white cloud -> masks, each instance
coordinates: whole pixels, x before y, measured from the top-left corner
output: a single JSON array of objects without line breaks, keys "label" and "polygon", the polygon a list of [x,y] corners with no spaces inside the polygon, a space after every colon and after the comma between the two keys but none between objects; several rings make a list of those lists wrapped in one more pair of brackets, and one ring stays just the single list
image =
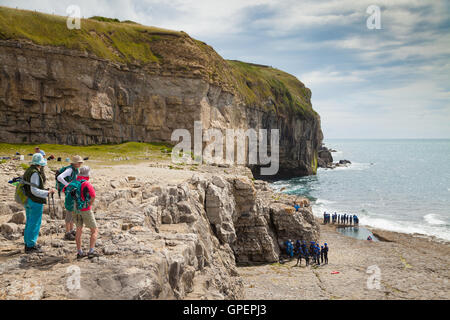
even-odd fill
[{"label": "white cloud", "polygon": [[313,87],[322,84],[334,84],[338,83],[345,84],[364,81],[364,79],[359,72],[351,72],[345,73],[337,71],[321,70],[323,71],[314,71],[302,74],[296,78],[302,79],[300,80],[308,86]]},{"label": "white cloud", "polygon": [[[227,57],[279,66],[283,65],[285,71],[293,73],[313,91],[313,104],[321,116],[326,137],[367,137],[450,136],[450,36],[448,29],[442,30],[443,26],[448,24],[450,13],[447,1],[419,0],[331,0],[327,1],[307,0],[230,0],[226,1],[212,0],[44,0],[20,0],[12,1],[0,0],[1,5],[30,9],[63,15],[68,5],[78,3],[85,17],[97,15],[133,20],[143,24],[184,31],[199,39],[220,43],[215,49],[220,52],[226,52]],[[367,7],[373,4],[381,7],[382,30],[370,30],[366,29]]]}]

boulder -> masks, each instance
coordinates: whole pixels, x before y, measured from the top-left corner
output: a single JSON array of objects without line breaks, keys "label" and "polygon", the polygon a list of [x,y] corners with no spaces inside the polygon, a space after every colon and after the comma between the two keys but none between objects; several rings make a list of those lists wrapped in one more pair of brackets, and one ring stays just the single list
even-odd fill
[{"label": "boulder", "polygon": [[224,243],[232,244],[236,239],[236,235],[235,233],[233,219],[236,213],[234,200],[228,186],[224,188],[219,187],[211,183],[206,190],[205,209],[210,223],[214,226],[214,230],[220,241]]},{"label": "boulder", "polygon": [[23,211],[15,213],[9,221],[9,222],[17,224],[25,224],[26,222],[26,218],[25,211]]},{"label": "boulder", "polygon": [[0,205],[0,215],[8,215],[12,213],[12,211],[10,207],[7,203],[1,202]]},{"label": "boulder", "polygon": [[317,241],[319,237],[319,228],[310,210],[302,208],[298,211],[291,213],[286,212],[286,206],[283,204],[275,203],[270,206],[270,215],[274,226],[274,230],[278,237],[278,241],[281,245],[286,239],[292,239],[310,241]]},{"label": "boulder", "polygon": [[319,149],[318,154],[318,163],[317,161],[318,167],[326,168],[333,163],[333,158],[330,150],[327,148],[323,146]]},{"label": "boulder", "polygon": [[19,231],[19,227],[17,224],[13,223],[5,223],[0,226],[0,232],[5,235],[10,235]]},{"label": "boulder", "polygon": [[20,204],[14,201],[13,202],[9,202],[8,204],[12,212],[14,213],[24,210],[24,207]]}]

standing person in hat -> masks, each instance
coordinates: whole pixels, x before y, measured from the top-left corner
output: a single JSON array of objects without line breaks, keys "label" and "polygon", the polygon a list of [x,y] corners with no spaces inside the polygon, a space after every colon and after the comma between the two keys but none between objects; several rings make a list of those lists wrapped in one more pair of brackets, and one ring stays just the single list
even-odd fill
[{"label": "standing person in hat", "polygon": [[41,153],[37,153],[33,155],[31,165],[25,172],[23,178],[27,182],[33,184],[31,185],[24,184],[24,193],[28,198],[25,206],[26,212],[26,223],[24,233],[25,252],[27,253],[42,252],[39,245],[37,245],[37,241],[42,220],[43,207],[49,194],[55,193],[55,189],[44,190],[44,182],[40,172],[42,167],[46,166],[47,162]]},{"label": "standing person in hat", "polygon": [[81,201],[88,201],[85,208],[78,212],[77,211],[73,212],[73,216],[76,226],[76,237],[77,255],[77,259],[80,259],[86,256],[81,247],[81,240],[83,225],[84,225],[91,230],[90,239],[90,248],[87,254],[88,258],[93,258],[99,255],[95,251],[95,246],[98,234],[98,227],[92,210],[92,206],[95,200],[96,195],[93,187],[89,181],[90,177],[90,169],[87,165],[80,168],[80,173],[76,179],[76,180],[81,182],[80,191],[81,197]]},{"label": "standing person in hat", "polygon": [[[62,189],[76,179],[79,173],[79,169],[83,162],[82,156],[76,155],[72,159],[70,166],[65,167],[59,170],[59,173],[57,177],[57,184],[58,190],[60,193]],[[74,241],[76,233],[74,229],[74,226],[72,212],[65,210],[65,218],[66,232],[64,238],[65,240],[69,240]]]}]

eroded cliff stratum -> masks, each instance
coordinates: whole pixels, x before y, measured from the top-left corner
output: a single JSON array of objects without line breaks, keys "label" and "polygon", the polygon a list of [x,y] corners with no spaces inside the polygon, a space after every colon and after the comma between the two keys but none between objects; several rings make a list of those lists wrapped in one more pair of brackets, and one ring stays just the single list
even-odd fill
[{"label": "eroded cliff stratum", "polygon": [[193,129],[195,121],[202,121],[203,128],[280,129],[280,175],[307,175],[316,173],[317,153],[323,138],[320,125],[320,117],[311,107],[311,91],[295,77],[272,67],[225,60],[206,44],[192,38],[185,33],[144,26],[131,22],[117,22],[82,19],[80,29],[68,30],[65,17],[0,7],[0,140],[4,142],[25,143],[52,143],[81,145],[125,142],[123,141],[170,142],[172,131],[179,128]]}]

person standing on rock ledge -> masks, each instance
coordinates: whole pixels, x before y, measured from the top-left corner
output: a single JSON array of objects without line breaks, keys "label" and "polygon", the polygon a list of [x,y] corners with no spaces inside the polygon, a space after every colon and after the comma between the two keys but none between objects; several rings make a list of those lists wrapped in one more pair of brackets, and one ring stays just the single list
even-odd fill
[{"label": "person standing on rock ledge", "polygon": [[37,153],[33,155],[31,165],[25,172],[23,177],[24,181],[33,184],[31,185],[24,184],[24,193],[28,198],[25,206],[26,212],[26,222],[24,234],[25,253],[38,253],[43,252],[37,242],[42,221],[43,207],[49,194],[55,193],[55,189],[44,190],[44,182],[40,172],[42,167],[46,166],[47,162],[41,153]]},{"label": "person standing on rock ledge", "polygon": [[[57,187],[59,194],[62,189],[68,185],[77,178],[79,172],[79,168],[82,166],[83,160],[81,156],[77,155],[72,158],[71,165],[60,169],[57,173]],[[71,241],[75,240],[75,234],[72,213],[66,210],[65,214],[65,218],[66,232],[64,238],[66,240],[71,240]]]},{"label": "person standing on rock ledge", "polygon": [[91,229],[90,244],[90,249],[87,255],[89,259],[99,256],[94,250],[98,234],[98,229],[96,221],[94,215],[92,211],[92,206],[95,200],[96,195],[93,186],[89,183],[90,175],[90,168],[87,166],[85,166],[80,169],[80,173],[78,177],[77,176],[77,181],[81,181],[81,188],[80,193],[82,201],[86,201],[88,196],[89,202],[87,207],[82,209],[79,212],[75,211],[73,213],[73,218],[75,222],[76,226],[76,237],[77,255],[77,259],[80,259],[86,256],[81,247],[81,240],[83,225]]}]

